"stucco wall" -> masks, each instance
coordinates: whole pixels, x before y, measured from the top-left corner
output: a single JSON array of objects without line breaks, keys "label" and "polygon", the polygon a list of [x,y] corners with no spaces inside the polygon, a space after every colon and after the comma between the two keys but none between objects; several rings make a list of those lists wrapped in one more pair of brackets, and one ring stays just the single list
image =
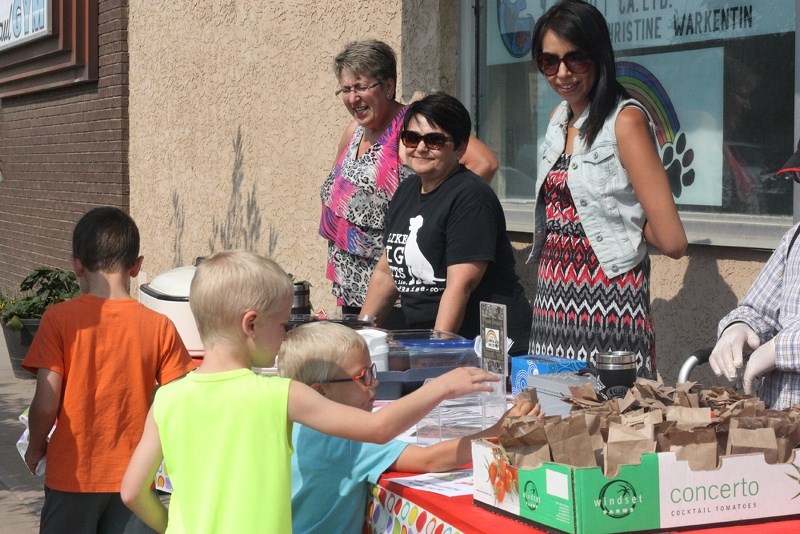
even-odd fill
[{"label": "stucco wall", "polygon": [[[657,254],[653,255],[651,278],[651,301],[655,324],[658,365],[668,382],[675,382],[681,362],[695,349],[715,344],[718,321],[737,305],[738,301],[748,289],[769,256],[770,252],[726,247],[697,246],[689,246],[687,256],[677,261]],[[695,380],[723,385],[728,383],[724,381],[710,379],[714,376],[706,370],[690,377]]]},{"label": "stucco wall", "polygon": [[156,3],[131,1],[129,34],[131,91],[130,114],[131,211],[142,229],[146,273],[153,275],[225,247],[246,247],[271,255],[294,275],[311,280],[316,293],[321,293],[325,252],[320,239],[315,237],[319,211],[318,188],[333,159],[336,143],[349,117],[333,92],[336,86],[330,67],[333,54],[352,36],[370,35],[370,28],[385,28],[381,36],[395,46],[399,45],[400,9],[378,2],[355,9],[341,1],[342,9],[330,9],[329,3],[260,2],[212,3],[182,2]]},{"label": "stucco wall", "polygon": [[[143,232],[144,272],[139,282],[175,266],[185,265],[215,249],[241,245],[271,255],[290,272],[313,283],[312,300],[315,307],[334,307],[324,275],[325,246],[317,234],[319,211],[318,188],[333,162],[336,145],[350,118],[340,100],[332,94],[337,87],[331,68],[332,58],[349,41],[373,36],[384,40],[398,50],[400,96],[407,101],[424,89],[442,88],[454,91],[456,61],[455,2],[442,2],[446,20],[440,24],[439,10],[424,8],[432,2],[391,2],[361,2],[355,10],[351,2],[239,2],[227,4],[187,2],[154,3],[137,0],[130,3],[129,39],[131,92],[130,105],[130,142],[131,212]],[[401,47],[401,35],[416,46]],[[440,26],[451,29],[447,34],[437,33]]]},{"label": "stucco wall", "polygon": [[[330,66],[333,56],[350,40],[373,37],[385,40],[399,52],[399,94],[405,102],[433,88],[455,91],[457,58],[457,1],[406,0],[360,2],[356,10],[351,2],[269,2],[241,1],[223,6],[187,1],[156,3],[134,0],[130,4],[129,40],[130,60],[130,206],[142,232],[145,274],[141,280],[227,246],[245,246],[271,255],[291,273],[311,281],[313,306],[330,310],[335,306],[324,277],[325,246],[317,234],[319,211],[318,188],[330,167],[338,140],[350,117],[333,92],[336,85]],[[768,252],[699,246],[692,246],[686,259],[675,261],[653,254],[652,289],[660,369],[673,382],[680,362],[695,348],[713,342],[718,319],[735,305],[767,258]],[[530,297],[534,295],[535,271],[524,263],[531,236],[513,233],[519,271]]]}]

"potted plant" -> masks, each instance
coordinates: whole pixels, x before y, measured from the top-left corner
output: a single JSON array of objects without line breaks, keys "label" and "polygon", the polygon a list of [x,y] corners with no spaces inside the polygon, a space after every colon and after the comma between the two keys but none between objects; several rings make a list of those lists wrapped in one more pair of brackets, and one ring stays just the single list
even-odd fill
[{"label": "potted plant", "polygon": [[31,343],[44,311],[51,305],[79,295],[80,290],[75,274],[70,270],[59,268],[48,268],[42,267],[34,270],[20,283],[20,293],[16,296],[10,297],[0,294],[0,320],[14,375],[18,378],[35,378],[20,366]]}]

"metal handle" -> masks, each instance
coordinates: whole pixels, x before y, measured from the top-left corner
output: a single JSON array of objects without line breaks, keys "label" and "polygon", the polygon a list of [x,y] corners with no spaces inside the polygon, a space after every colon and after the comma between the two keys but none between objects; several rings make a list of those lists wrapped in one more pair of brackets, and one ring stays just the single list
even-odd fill
[{"label": "metal handle", "polygon": [[677,380],[677,384],[687,382],[692,371],[695,367],[704,364],[708,362],[711,353],[713,349],[712,347],[705,347],[697,350],[689,356],[680,369]]}]

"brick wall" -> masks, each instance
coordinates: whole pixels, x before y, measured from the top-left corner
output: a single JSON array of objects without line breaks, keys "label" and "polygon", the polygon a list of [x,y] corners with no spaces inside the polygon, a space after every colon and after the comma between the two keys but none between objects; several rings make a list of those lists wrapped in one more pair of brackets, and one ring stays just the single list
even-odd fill
[{"label": "brick wall", "polygon": [[128,49],[127,42],[128,0],[100,0],[98,6],[98,24],[99,64],[98,81],[0,100],[0,170],[4,178],[0,183],[0,292],[14,293],[22,279],[31,269],[40,266],[69,267],[72,228],[83,213],[95,206],[110,205],[129,210],[128,139]]}]

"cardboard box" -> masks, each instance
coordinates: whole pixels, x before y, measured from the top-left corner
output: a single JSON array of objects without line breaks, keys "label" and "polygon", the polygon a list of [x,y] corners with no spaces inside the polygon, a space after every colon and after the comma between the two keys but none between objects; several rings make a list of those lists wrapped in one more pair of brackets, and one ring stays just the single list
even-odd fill
[{"label": "cardboard box", "polygon": [[559,373],[574,373],[586,366],[585,362],[578,360],[549,356],[537,355],[513,356],[511,366],[511,378],[512,394],[516,395],[528,386],[529,376]]},{"label": "cardboard box", "polygon": [[722,458],[720,467],[713,471],[692,471],[686,462],[676,460],[674,453],[657,453],[642,455],[641,464],[624,466],[614,478],[605,477],[600,468],[574,468],[548,462],[533,470],[514,470],[511,491],[499,491],[490,484],[489,472],[498,468],[496,450],[501,450],[494,440],[479,440],[472,443],[474,474],[474,501],[476,505],[511,516],[516,516],[529,523],[576,534],[587,533],[596,534],[679,528],[795,515],[800,514],[800,461],[794,454],[792,463],[769,465],[761,454],[736,455]]}]

